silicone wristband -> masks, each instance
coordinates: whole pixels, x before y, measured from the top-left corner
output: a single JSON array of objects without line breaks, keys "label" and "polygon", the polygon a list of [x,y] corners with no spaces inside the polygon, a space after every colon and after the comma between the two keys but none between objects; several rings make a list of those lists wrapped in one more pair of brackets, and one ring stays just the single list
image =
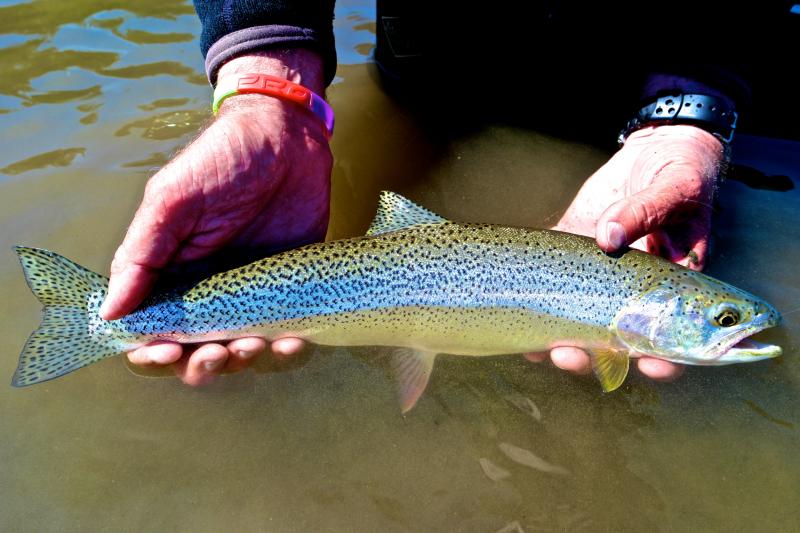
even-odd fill
[{"label": "silicone wristband", "polygon": [[219,81],[214,91],[214,98],[212,108],[215,115],[218,111],[223,101],[229,97],[241,94],[262,94],[290,101],[307,108],[321,120],[329,137],[333,134],[334,124],[334,112],[328,103],[320,96],[303,86],[279,77],[265,74],[256,74],[251,73],[225,77]]}]

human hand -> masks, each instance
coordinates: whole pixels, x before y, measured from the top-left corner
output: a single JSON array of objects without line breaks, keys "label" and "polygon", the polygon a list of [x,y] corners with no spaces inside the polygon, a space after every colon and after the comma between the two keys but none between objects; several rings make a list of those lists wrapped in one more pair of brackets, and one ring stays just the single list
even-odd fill
[{"label": "human hand", "polygon": [[[251,248],[274,250],[322,240],[328,224],[332,156],[319,119],[296,104],[261,95],[239,95],[224,102],[217,117],[194,141],[148,181],[141,204],[112,263],[108,295],[101,310],[101,316],[108,320],[119,318],[130,312],[145,298],[162,270],[172,265],[202,259],[222,249]],[[157,342],[130,352],[128,356],[132,363],[140,365],[174,364],[175,371],[187,384],[197,385],[207,383],[223,370],[236,370],[246,366],[267,347],[265,339],[250,337],[231,341],[227,344],[205,343],[192,349],[173,342]],[[297,50],[238,57],[225,64],[219,72],[219,78],[239,72],[257,72],[278,75],[302,84],[320,94],[324,91],[321,59],[311,51]],[[277,344],[279,352],[284,344],[296,348],[299,340]]]},{"label": "human hand", "polygon": [[[604,251],[613,252],[627,245],[657,255],[696,270],[702,269],[707,255],[713,197],[717,177],[724,158],[724,150],[721,142],[708,132],[689,125],[669,125],[639,130],[631,134],[622,148],[585,183],[554,229],[594,237]],[[560,347],[551,350],[550,357],[555,366],[580,374],[591,372],[591,362],[587,353],[577,348]],[[684,366],[649,357],[638,358],[638,369],[650,378],[661,381],[672,381],[682,374]],[[525,354],[530,361],[540,362],[546,359],[547,353]]]}]

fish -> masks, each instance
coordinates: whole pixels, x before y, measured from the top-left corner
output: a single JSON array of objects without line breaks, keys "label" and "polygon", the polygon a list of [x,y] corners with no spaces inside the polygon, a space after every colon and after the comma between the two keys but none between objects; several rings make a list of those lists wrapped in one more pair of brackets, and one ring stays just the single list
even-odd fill
[{"label": "fish", "polygon": [[227,340],[243,336],[260,336],[270,340],[295,336],[320,345],[385,347],[390,353],[389,366],[395,376],[403,413],[411,409],[425,390],[437,355],[489,356],[547,350],[557,346],[576,346],[590,353],[594,373],[606,393],[619,388],[628,374],[630,359],[645,355],[683,364],[712,366],[755,361],[781,356],[781,347],[753,341],[750,336],[781,323],[780,313],[766,301],[729,284],[633,248],[614,254],[604,253],[591,238],[557,231],[449,221],[397,194],[383,191],[375,218],[364,236],[313,244],[286,251],[184,286],[166,287],[153,292],[136,310],[121,319],[106,321],[98,315],[108,287],[108,279],[48,250],[15,246],[30,289],[44,307],[42,321],[24,345],[11,385],[25,386],[53,379],[105,358],[160,340],[187,343]]}]

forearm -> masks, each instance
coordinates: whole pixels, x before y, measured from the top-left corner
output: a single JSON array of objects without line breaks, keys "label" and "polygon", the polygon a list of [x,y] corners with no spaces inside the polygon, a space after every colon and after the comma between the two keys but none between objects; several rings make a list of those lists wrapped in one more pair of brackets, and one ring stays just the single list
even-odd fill
[{"label": "forearm", "polygon": [[212,85],[216,83],[220,68],[233,58],[270,51],[283,51],[295,49],[314,51],[321,60],[323,87],[333,79],[336,67],[336,59],[332,27],[334,2],[330,0],[308,0],[287,2],[246,0],[195,0],[195,8],[202,24],[201,48],[206,61],[206,72]]}]

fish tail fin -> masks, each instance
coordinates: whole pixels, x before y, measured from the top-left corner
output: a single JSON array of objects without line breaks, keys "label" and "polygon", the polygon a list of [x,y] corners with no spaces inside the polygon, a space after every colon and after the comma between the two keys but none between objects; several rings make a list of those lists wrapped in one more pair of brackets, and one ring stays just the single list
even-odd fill
[{"label": "fish tail fin", "polygon": [[[108,279],[82,267],[58,254],[43,249],[15,246],[14,250],[19,257],[28,285],[36,297],[44,306],[42,321],[38,329],[30,335],[20,355],[19,363],[12,380],[12,386],[21,387],[50,380],[120,352],[119,347],[112,342],[118,338],[105,333],[118,329],[98,317],[99,308],[107,292]],[[101,335],[94,332],[101,323],[108,324]]]}]

